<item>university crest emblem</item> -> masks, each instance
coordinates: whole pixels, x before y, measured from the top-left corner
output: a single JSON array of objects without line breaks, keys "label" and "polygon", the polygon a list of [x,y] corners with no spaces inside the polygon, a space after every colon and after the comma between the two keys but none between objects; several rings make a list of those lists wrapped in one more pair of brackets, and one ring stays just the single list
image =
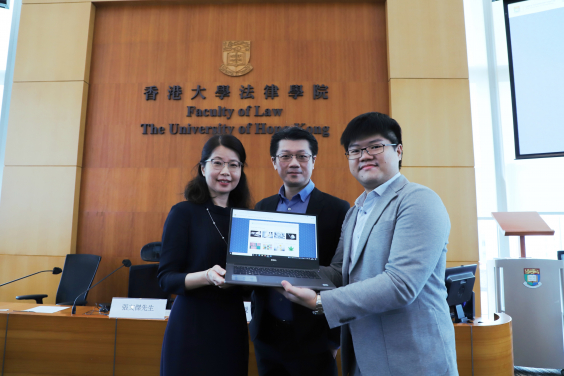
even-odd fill
[{"label": "university crest emblem", "polygon": [[219,68],[222,73],[231,76],[241,76],[250,72],[254,68],[249,64],[250,56],[250,51],[251,41],[223,41],[222,50],[223,65]]},{"label": "university crest emblem", "polygon": [[540,281],[540,269],[536,268],[525,268],[524,271],[524,277],[525,281],[524,284],[526,287],[533,288],[537,288],[541,286],[542,284]]}]

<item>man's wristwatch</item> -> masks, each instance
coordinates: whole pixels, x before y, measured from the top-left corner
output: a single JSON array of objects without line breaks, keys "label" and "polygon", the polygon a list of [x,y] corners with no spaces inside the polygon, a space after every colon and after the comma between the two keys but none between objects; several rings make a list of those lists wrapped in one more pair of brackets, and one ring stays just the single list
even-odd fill
[{"label": "man's wristwatch", "polygon": [[321,298],[320,294],[317,294],[315,310],[311,312],[315,315],[323,315],[324,313],[323,307],[322,305]]}]

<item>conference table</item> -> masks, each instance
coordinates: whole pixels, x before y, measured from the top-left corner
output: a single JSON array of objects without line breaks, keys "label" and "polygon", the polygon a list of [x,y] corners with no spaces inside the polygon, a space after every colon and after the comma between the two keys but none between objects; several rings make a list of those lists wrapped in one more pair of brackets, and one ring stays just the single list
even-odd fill
[{"label": "conference table", "polygon": [[[39,306],[34,303],[0,303],[0,376],[19,375],[90,375],[94,376],[115,375],[155,376],[159,374],[161,348],[167,319],[159,320],[112,318],[100,314],[95,307],[83,306],[77,307],[76,314],[72,316],[69,308],[56,313],[34,313],[21,311]],[[461,376],[470,375],[513,375],[513,354],[511,328],[511,318],[504,314],[495,314],[492,320],[475,319],[472,324],[455,324],[458,369]],[[249,375],[258,375],[253,344],[249,340]],[[340,375],[340,353],[337,357]]]},{"label": "conference table", "polygon": [[[76,307],[76,315],[71,315],[71,308],[55,313],[34,313],[21,311],[39,306],[35,303],[0,303],[0,375],[90,375],[94,376],[113,375],[153,375],[159,375],[160,355],[167,319],[161,320],[110,318],[99,313],[96,307],[82,306]],[[250,340],[249,375],[258,375],[252,342]]]}]

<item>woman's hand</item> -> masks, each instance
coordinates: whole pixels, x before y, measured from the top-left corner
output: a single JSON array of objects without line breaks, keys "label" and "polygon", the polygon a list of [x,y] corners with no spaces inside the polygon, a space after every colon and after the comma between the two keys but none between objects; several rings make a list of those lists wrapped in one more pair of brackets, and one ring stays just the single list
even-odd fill
[{"label": "woman's hand", "polygon": [[187,274],[185,280],[185,286],[186,290],[190,290],[210,285],[213,285],[222,288],[226,288],[231,285],[225,285],[225,281],[224,277],[226,272],[222,267],[218,265],[214,265],[212,268],[202,271],[190,273]]},{"label": "woman's hand", "polygon": [[225,284],[225,279],[224,277],[226,273],[226,270],[222,268],[222,267],[218,265],[214,265],[214,266],[206,271],[205,270],[205,274],[206,280],[207,280],[209,285],[213,285],[219,287],[219,288],[226,287]]}]

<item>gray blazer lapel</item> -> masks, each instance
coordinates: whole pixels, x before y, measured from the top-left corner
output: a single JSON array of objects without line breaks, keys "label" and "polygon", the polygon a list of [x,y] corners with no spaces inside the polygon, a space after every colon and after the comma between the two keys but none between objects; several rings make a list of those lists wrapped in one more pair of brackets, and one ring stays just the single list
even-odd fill
[{"label": "gray blazer lapel", "polygon": [[[386,189],[381,197],[377,201],[374,207],[368,217],[358,243],[354,259],[352,261],[352,267],[349,268],[352,271],[364,250],[369,236],[372,229],[381,216],[383,212],[390,202],[393,199],[397,196],[397,192],[405,186],[409,181],[402,174]],[[348,269],[343,268],[348,274]],[[352,241],[349,246],[349,249],[352,245]],[[355,214],[355,224],[356,222],[356,212]],[[351,230],[351,240],[353,233]]]},{"label": "gray blazer lapel", "polygon": [[348,284],[349,275],[348,270],[349,270],[350,258],[352,242],[354,227],[355,227],[358,210],[355,206],[351,209],[353,209],[348,221],[346,223],[343,235],[343,264],[342,269],[343,283],[344,285]]}]

